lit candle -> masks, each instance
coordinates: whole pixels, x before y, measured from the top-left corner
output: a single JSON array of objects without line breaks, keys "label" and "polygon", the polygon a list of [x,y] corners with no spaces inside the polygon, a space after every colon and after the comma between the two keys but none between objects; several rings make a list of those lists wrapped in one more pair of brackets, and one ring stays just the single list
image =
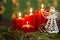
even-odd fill
[{"label": "lit candle", "polygon": [[30,25],[28,21],[27,21],[25,25],[22,26],[22,31],[25,33],[33,32],[34,29],[32,25]]},{"label": "lit candle", "polygon": [[21,15],[21,11],[17,16],[18,16],[18,19],[22,19]]},{"label": "lit candle", "polygon": [[44,17],[45,12],[46,12],[48,11],[44,8],[44,4],[41,4],[41,11],[40,9],[36,10],[36,17],[37,21],[36,19],[37,23],[36,21],[37,25],[37,28],[40,29],[41,28],[41,24],[48,22],[46,21],[48,20],[44,18],[45,16]]},{"label": "lit candle", "polygon": [[30,15],[33,15],[32,11],[34,10],[31,8],[30,9]]},{"label": "lit candle", "polygon": [[47,15],[48,11],[44,8],[44,4],[41,4],[41,12],[43,23],[47,24],[45,23],[47,23],[47,19],[48,13]]},{"label": "lit candle", "polygon": [[41,4],[41,11],[44,11],[44,4]]},{"label": "lit candle", "polygon": [[27,24],[22,26],[25,27],[30,28],[32,26],[28,24],[28,20],[26,23]]},{"label": "lit candle", "polygon": [[[35,32],[36,31],[36,23],[35,22],[37,22],[35,21],[35,15],[32,13],[32,8],[30,9],[30,13],[28,15],[25,15],[25,17],[24,17],[24,26],[23,26],[23,29],[22,29],[25,33],[28,33],[28,32]],[[26,24],[26,23],[28,23]],[[29,24],[27,25],[27,24]],[[28,26],[29,25],[29,27]],[[28,21],[28,22],[27,22]]]},{"label": "lit candle", "polygon": [[29,16],[33,15],[32,12],[32,7],[30,10],[30,13],[25,15],[24,18],[24,25],[28,20],[29,24],[30,22]]},{"label": "lit candle", "polygon": [[13,27],[16,31],[17,28],[17,30],[21,30],[21,28],[23,24],[23,18],[21,17],[21,13],[20,13],[16,16],[18,17],[14,19],[13,22]]},{"label": "lit candle", "polygon": [[34,15],[32,11],[34,10],[31,8],[30,7],[30,11],[29,18],[30,22],[29,23],[34,27],[34,31],[36,31],[36,20],[35,13]]}]

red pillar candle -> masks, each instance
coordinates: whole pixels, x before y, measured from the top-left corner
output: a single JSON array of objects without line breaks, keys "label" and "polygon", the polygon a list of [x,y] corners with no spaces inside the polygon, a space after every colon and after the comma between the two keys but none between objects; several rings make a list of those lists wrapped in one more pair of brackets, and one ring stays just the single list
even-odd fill
[{"label": "red pillar candle", "polygon": [[43,20],[42,19],[41,11],[39,9],[37,10],[36,11],[36,24],[38,30],[41,26]]},{"label": "red pillar candle", "polygon": [[26,15],[25,15],[23,23],[25,25],[28,20],[29,25],[33,26],[28,28],[27,27],[23,27],[22,31],[23,29],[25,33],[31,32],[35,32],[36,30],[36,25],[35,20],[35,16],[32,12],[32,7],[30,10],[30,14]]},{"label": "red pillar candle", "polygon": [[15,18],[13,21],[13,29],[17,30],[21,30],[21,28],[23,24],[23,18],[21,17],[21,13],[19,13],[18,16],[18,18]]},{"label": "red pillar candle", "polygon": [[41,9],[36,10],[36,17],[37,21],[36,19],[37,23],[36,21],[37,27],[39,30],[41,28],[41,24],[42,24],[47,22],[47,18],[46,20],[44,16],[46,10],[42,7],[45,6],[43,4],[41,5],[42,9],[40,10]]},{"label": "red pillar candle", "polygon": [[32,7],[30,10],[29,19],[29,21],[30,19],[29,24],[33,26],[34,29],[33,32],[36,31],[36,19],[35,14],[32,13],[33,9],[32,11]]}]

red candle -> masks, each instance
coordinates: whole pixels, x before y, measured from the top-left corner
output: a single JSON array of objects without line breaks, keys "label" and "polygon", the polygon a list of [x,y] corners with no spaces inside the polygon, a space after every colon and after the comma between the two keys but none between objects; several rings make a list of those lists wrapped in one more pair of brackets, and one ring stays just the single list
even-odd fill
[{"label": "red candle", "polygon": [[13,28],[16,30],[23,30],[21,28],[23,24],[23,20],[21,16],[21,12],[20,14],[19,12],[18,17],[19,18],[15,18],[13,21]]},{"label": "red candle", "polygon": [[[28,23],[33,27],[27,28],[26,27],[22,29],[23,30],[25,31],[25,33],[28,33],[28,32],[35,32],[36,31],[36,23],[35,22],[36,22],[35,15],[32,13],[32,8],[30,9],[30,14],[27,15],[25,15],[23,23],[25,25],[28,20]],[[26,29],[25,28],[26,28]],[[25,30],[24,29],[25,29]],[[27,31],[28,30],[28,31]]]},{"label": "red candle", "polygon": [[41,11],[40,9],[36,10],[36,17],[37,21],[36,19],[37,28],[40,29],[41,28],[41,24],[48,22],[47,21],[47,20],[44,15],[46,11],[43,7],[44,5],[42,3],[41,7],[42,7]]},{"label": "red candle", "polygon": [[29,19],[29,21],[30,19],[29,24],[33,26],[34,28],[33,32],[36,31],[36,18],[34,14],[32,12],[32,7],[30,10]]}]

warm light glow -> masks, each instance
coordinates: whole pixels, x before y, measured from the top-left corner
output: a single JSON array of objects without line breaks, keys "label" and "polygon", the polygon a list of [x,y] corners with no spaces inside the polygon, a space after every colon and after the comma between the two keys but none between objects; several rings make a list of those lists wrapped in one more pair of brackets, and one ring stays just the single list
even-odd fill
[{"label": "warm light glow", "polygon": [[28,24],[22,26],[25,27],[30,28],[32,26]]},{"label": "warm light glow", "polygon": [[31,27],[28,25],[27,25],[26,24],[27,28]]},{"label": "warm light glow", "polygon": [[30,28],[32,26],[27,23],[29,22],[28,21],[26,22],[27,24],[23,25],[23,27],[25,27]]},{"label": "warm light glow", "polygon": [[20,17],[21,15],[21,11],[18,16]]},{"label": "warm light glow", "polygon": [[32,12],[32,8],[30,8],[30,12]]},{"label": "warm light glow", "polygon": [[22,19],[20,16],[19,19]]},{"label": "warm light glow", "polygon": [[33,11],[31,7],[30,9],[30,15],[32,15],[32,11]]},{"label": "warm light glow", "polygon": [[41,4],[41,8],[43,9],[44,8],[44,4]]},{"label": "warm light glow", "polygon": [[44,4],[41,4],[41,11],[45,10],[44,9]]},{"label": "warm light glow", "polygon": [[21,19],[21,12],[18,14],[18,18]]},{"label": "warm light glow", "polygon": [[28,24],[28,20],[26,23]]},{"label": "warm light glow", "polygon": [[25,16],[28,17],[27,13]]}]

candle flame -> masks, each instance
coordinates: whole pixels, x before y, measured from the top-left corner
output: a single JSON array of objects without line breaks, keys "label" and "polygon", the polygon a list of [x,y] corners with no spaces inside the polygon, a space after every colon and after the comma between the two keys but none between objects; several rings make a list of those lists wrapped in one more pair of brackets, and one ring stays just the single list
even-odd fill
[{"label": "candle flame", "polygon": [[26,23],[28,24],[28,20]]},{"label": "candle flame", "polygon": [[32,8],[30,8],[30,12],[32,12]]},{"label": "candle flame", "polygon": [[32,11],[33,11],[31,7],[30,9],[30,15],[32,15]]},{"label": "candle flame", "polygon": [[41,8],[43,9],[44,8],[44,4],[41,4]]},{"label": "candle flame", "polygon": [[18,16],[21,17],[21,11]]},{"label": "candle flame", "polygon": [[29,24],[28,25],[28,21],[26,22],[27,24],[22,26],[23,27],[31,28],[30,27],[32,26]]},{"label": "candle flame", "polygon": [[18,18],[21,19],[21,12],[18,14]]},{"label": "candle flame", "polygon": [[41,11],[45,10],[44,9],[44,4],[41,4]]}]

